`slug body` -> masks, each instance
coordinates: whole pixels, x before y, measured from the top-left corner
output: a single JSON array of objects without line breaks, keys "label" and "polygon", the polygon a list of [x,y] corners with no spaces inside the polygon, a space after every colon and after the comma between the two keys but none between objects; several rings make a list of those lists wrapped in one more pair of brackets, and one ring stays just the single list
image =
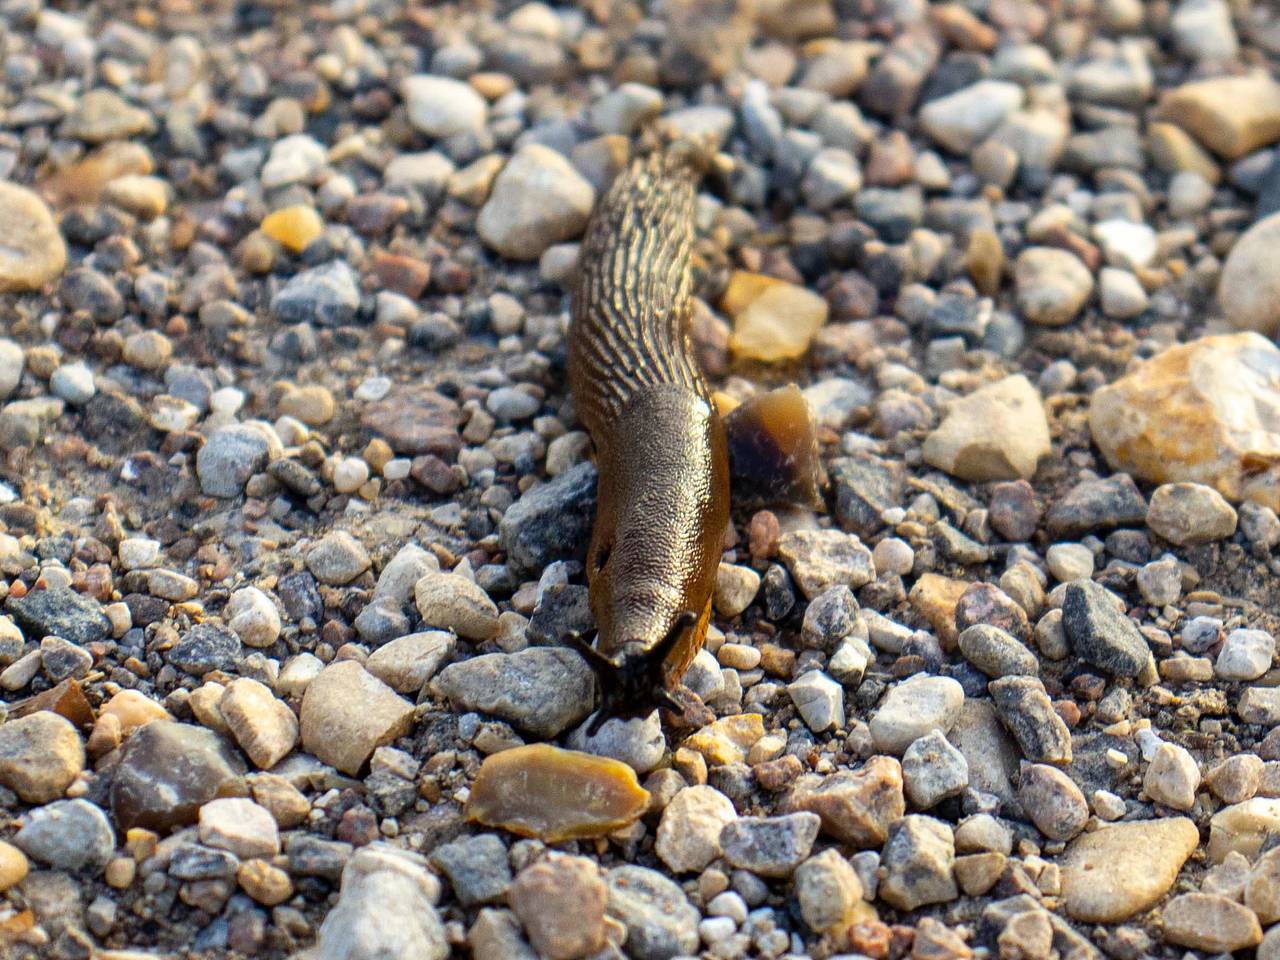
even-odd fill
[{"label": "slug body", "polygon": [[725,428],[691,353],[688,330],[692,311],[689,265],[693,234],[696,170],[675,154],[656,151],[619,174],[593,214],[581,250],[568,346],[568,373],[579,416],[595,443],[598,471],[598,506],[586,562],[590,604],[598,632],[595,646],[578,645],[599,676],[603,702],[595,727],[611,714],[634,715],[673,701],[671,694],[704,642],[730,505],[729,453]]}]

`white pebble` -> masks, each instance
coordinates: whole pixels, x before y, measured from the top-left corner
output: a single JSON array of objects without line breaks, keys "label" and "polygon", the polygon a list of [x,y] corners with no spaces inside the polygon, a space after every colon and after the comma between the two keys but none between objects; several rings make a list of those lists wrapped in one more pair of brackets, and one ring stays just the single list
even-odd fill
[{"label": "white pebble", "polygon": [[334,468],[333,481],[335,489],[341,493],[355,493],[369,478],[369,469],[367,463],[360,458],[350,457],[340,461]]}]

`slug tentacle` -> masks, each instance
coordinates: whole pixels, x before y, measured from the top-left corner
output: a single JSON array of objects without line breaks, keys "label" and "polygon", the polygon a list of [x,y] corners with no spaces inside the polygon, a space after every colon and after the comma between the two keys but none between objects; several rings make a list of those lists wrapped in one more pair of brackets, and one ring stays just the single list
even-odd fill
[{"label": "slug tentacle", "polygon": [[579,416],[595,443],[599,476],[598,506],[587,563],[590,603],[598,632],[594,648],[575,642],[600,679],[602,708],[592,727],[614,713],[634,714],[659,704],[681,709],[671,694],[704,641],[729,507],[728,448],[725,431],[694,360],[688,336],[693,291],[689,267],[693,238],[696,165],[674,148],[638,160],[617,177],[593,214],[581,250],[569,342],[569,377]]}]

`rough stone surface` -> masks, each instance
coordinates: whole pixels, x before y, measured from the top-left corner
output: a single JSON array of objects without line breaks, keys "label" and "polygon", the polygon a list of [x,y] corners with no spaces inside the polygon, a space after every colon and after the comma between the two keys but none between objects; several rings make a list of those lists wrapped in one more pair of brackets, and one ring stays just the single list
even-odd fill
[{"label": "rough stone surface", "polygon": [[952,404],[940,426],[926,438],[923,448],[925,461],[962,479],[979,482],[1028,478],[1034,475],[1039,460],[1050,453],[1049,429],[1038,392],[1023,375],[1015,375],[984,387]]},{"label": "rough stone surface", "polygon": [[345,773],[356,774],[377,747],[389,743],[409,730],[414,707],[353,660],[330,664],[311,681],[302,702],[300,724],[301,741],[304,749]]}]

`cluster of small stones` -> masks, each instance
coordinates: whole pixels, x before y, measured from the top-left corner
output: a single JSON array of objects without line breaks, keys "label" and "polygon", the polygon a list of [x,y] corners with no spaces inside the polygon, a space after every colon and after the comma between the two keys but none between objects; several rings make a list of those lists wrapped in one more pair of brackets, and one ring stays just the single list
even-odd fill
[{"label": "cluster of small stones", "polygon": [[[1280,953],[1280,675],[1275,672],[1280,532],[1280,270],[1280,16],[1264,1],[667,0],[663,3],[121,3],[0,0],[0,954],[24,960],[202,955],[341,960],[826,957],[1013,958]],[[656,715],[586,733],[592,676],[557,639],[591,625],[580,559],[595,501],[595,469],[563,384],[568,281],[591,204],[651,125],[715,141],[728,162],[702,184],[693,344],[715,388],[736,401],[778,380],[797,380],[820,421],[828,510],[736,512],[707,642],[685,679],[717,718],[700,729],[663,728]],[[625,761],[651,796],[642,818],[602,839],[548,844],[467,823],[462,811],[483,758],[518,744],[548,741]]]}]

